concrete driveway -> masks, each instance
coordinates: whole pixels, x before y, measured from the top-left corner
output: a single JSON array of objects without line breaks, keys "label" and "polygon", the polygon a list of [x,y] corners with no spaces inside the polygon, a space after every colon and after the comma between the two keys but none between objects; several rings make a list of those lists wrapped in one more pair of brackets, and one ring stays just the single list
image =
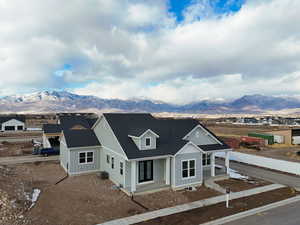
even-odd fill
[{"label": "concrete driveway", "polygon": [[[296,176],[288,175],[280,173],[257,167],[232,161],[230,161],[230,168],[240,172],[241,173],[249,176],[258,178],[275,183],[282,184],[291,187],[293,187],[300,190],[300,177]],[[224,165],[224,160],[220,159],[216,159],[216,163],[220,165]]]}]

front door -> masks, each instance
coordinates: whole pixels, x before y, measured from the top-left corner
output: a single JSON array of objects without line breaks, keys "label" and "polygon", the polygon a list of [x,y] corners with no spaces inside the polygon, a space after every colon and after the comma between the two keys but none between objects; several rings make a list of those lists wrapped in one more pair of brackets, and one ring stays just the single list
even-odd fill
[{"label": "front door", "polygon": [[153,179],[153,160],[148,160],[146,161],[139,161],[139,183],[150,181],[154,180]]}]

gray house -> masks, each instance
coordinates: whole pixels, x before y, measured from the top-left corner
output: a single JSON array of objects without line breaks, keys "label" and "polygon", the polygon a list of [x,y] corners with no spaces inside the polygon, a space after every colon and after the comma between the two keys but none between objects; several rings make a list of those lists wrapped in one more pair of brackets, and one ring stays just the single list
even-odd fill
[{"label": "gray house", "polygon": [[112,181],[128,194],[135,194],[147,191],[154,191],[167,188],[178,189],[187,187],[200,185],[203,183],[204,175],[215,176],[215,152],[226,152],[226,167],[228,173],[229,163],[228,153],[232,150],[228,146],[221,141],[216,136],[197,121],[192,119],[159,119],[154,117],[150,114],[131,114],[109,113],[101,116],[90,129],[74,130],[64,130],[61,139],[61,164],[66,171],[71,175],[96,171],[106,171],[109,175],[110,180]]}]

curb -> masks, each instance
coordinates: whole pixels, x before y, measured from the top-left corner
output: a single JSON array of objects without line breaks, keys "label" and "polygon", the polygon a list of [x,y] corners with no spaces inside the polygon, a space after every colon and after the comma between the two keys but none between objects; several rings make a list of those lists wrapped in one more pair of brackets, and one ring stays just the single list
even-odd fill
[{"label": "curb", "polygon": [[300,196],[296,196],[296,197],[291,198],[277,202],[267,205],[257,208],[252,209],[244,212],[239,213],[229,216],[221,218],[216,220],[201,224],[199,225],[219,225],[234,221],[240,219],[260,213],[266,211],[282,206],[296,202],[300,201]]}]

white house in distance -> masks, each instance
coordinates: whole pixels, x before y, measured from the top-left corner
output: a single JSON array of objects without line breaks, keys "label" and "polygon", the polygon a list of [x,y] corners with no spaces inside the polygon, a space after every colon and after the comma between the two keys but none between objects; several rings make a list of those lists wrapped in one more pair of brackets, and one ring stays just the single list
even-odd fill
[{"label": "white house in distance", "polygon": [[17,115],[19,116],[8,116],[0,117],[0,127],[2,132],[9,131],[22,131],[26,130],[25,120],[25,116],[21,116]]}]

